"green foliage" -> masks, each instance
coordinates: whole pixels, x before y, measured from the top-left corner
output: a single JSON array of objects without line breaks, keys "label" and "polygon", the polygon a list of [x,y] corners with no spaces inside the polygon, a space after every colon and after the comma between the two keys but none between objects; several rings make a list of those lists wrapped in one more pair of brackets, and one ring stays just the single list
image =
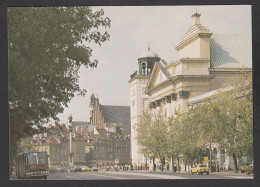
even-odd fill
[{"label": "green foliage", "polygon": [[[99,32],[100,27],[105,29],[110,26],[110,19],[104,16],[104,10],[93,12],[91,7],[32,7],[22,8],[18,7],[14,8],[8,8],[8,22],[9,76],[9,95],[10,117],[10,132],[11,158],[15,157],[17,144],[23,137],[30,136],[43,130],[40,124],[48,122],[51,118],[58,121],[57,114],[63,112],[63,109],[75,94],[85,95],[86,90],[81,90],[78,83],[79,77],[79,69],[81,65],[93,68],[97,66],[97,60],[91,60],[92,49],[87,46],[87,43],[93,42],[100,45],[109,39],[109,35],[107,31]],[[33,128],[34,125],[39,128]]]},{"label": "green foliage", "polygon": [[169,153],[170,147],[168,135],[169,135],[168,128],[167,124],[163,116],[159,115],[154,115],[149,112],[151,111],[145,111],[142,116],[140,123],[137,126],[137,140],[139,144],[143,146],[142,152],[150,158],[158,158],[162,161],[161,162],[163,166],[165,163],[165,159]]},{"label": "green foliage", "polygon": [[231,84],[231,88],[230,91],[219,94],[221,95],[215,101],[219,103],[219,107],[223,115],[225,115],[225,119],[221,120],[220,126],[223,130],[223,137],[220,142],[220,145],[228,150],[229,154],[236,154],[236,156],[242,156],[246,155],[253,156],[253,107],[252,80],[251,75],[247,75]]}]

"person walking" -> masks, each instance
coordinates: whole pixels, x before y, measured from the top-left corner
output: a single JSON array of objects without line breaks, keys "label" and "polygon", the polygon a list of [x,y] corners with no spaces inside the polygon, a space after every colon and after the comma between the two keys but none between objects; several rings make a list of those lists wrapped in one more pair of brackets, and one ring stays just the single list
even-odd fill
[{"label": "person walking", "polygon": [[218,173],[220,170],[220,166],[218,160],[217,162],[217,169]]}]

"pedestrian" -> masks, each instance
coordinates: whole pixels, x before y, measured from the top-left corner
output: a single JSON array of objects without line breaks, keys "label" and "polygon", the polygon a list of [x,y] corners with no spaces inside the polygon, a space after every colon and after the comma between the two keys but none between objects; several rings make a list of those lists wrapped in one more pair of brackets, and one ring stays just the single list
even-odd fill
[{"label": "pedestrian", "polygon": [[218,160],[217,162],[217,169],[218,173],[220,170],[220,166]]}]

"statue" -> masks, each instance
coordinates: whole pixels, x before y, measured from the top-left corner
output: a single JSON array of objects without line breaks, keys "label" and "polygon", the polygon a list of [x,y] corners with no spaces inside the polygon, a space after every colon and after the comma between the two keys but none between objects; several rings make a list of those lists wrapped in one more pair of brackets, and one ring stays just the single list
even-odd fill
[{"label": "statue", "polygon": [[69,119],[69,123],[72,123],[72,118],[73,120],[72,115],[70,115],[68,119]]}]

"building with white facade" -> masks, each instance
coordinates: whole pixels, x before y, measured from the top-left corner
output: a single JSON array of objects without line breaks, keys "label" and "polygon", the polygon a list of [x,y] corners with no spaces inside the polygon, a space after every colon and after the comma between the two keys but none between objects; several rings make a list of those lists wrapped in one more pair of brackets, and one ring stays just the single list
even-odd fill
[{"label": "building with white facade", "polygon": [[154,52],[149,47],[147,51],[140,55],[138,59],[138,63],[139,67],[138,71],[137,71],[131,75],[131,80],[129,81],[130,85],[130,96],[131,118],[131,137],[135,137],[131,139],[131,153],[132,163],[134,163],[137,165],[142,164],[140,163],[145,163],[146,159],[144,155],[141,152],[141,147],[142,146],[138,145],[136,137],[137,137],[137,130],[136,132],[137,125],[140,121],[143,111],[148,105],[149,101],[148,102],[149,96],[145,92],[148,81],[154,66],[155,62],[160,60],[160,57]]},{"label": "building with white facade", "polygon": [[[145,163],[144,156],[140,151],[140,147],[137,142],[135,129],[140,119],[143,110],[147,105],[154,112],[161,110],[164,116],[169,117],[174,114],[177,109],[184,111],[189,109],[188,103],[196,103],[196,99],[201,99],[209,95],[217,89],[221,88],[232,78],[239,76],[243,73],[252,71],[252,39],[251,35],[237,35],[217,34],[211,33],[209,29],[201,25],[200,20],[200,14],[196,13],[192,15],[193,24],[184,35],[176,49],[178,53],[178,60],[167,63],[157,55],[149,50],[145,53],[152,59],[153,63],[143,63],[146,58],[142,58],[144,61],[138,59],[139,67],[139,71],[131,76],[130,85],[131,126],[132,160],[133,163]],[[183,167],[185,158],[180,160]],[[142,74],[144,72],[147,74]]]}]

